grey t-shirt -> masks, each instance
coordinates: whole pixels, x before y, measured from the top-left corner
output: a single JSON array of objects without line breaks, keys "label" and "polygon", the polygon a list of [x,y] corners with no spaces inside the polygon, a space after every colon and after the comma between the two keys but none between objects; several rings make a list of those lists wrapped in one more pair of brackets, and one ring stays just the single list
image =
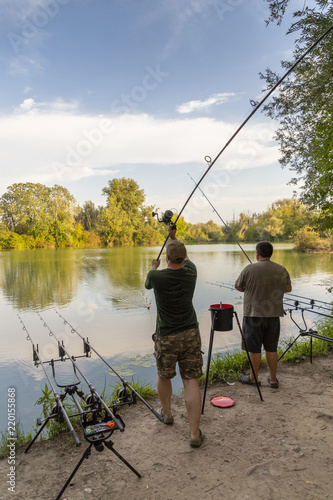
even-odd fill
[{"label": "grey t-shirt", "polygon": [[244,290],[244,305],[243,312],[244,316],[259,317],[276,317],[283,316],[283,295],[286,289],[286,285],[291,283],[290,277],[288,271],[281,265],[269,260],[263,260],[253,264],[250,264],[243,269],[235,284]]}]

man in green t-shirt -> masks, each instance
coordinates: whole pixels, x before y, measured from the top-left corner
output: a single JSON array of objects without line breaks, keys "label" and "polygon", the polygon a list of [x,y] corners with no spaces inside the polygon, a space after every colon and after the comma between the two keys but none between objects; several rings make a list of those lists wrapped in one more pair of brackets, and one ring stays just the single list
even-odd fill
[{"label": "man in green t-shirt", "polygon": [[270,260],[273,252],[273,247],[270,242],[261,241],[256,246],[256,255],[257,263],[247,265],[242,271],[236,281],[235,288],[244,293],[243,316],[243,332],[245,340],[242,344],[243,349],[248,349],[254,372],[250,369],[250,374],[243,377],[242,382],[253,386],[255,382],[254,374],[258,381],[258,376],[261,358],[262,345],[265,349],[266,359],[270,372],[268,379],[271,388],[277,389],[279,385],[276,375],[278,360],[277,350],[280,331],[280,317],[284,315],[283,306],[283,293],[291,291],[291,282],[289,274],[285,267]]},{"label": "man in green t-shirt", "polygon": [[197,379],[202,375],[202,364],[201,341],[197,318],[192,302],[197,277],[196,266],[188,259],[185,245],[176,238],[176,230],[170,225],[169,230],[169,240],[166,246],[167,269],[157,270],[161,260],[153,259],[152,267],[147,276],[145,283],[146,289],[153,289],[157,308],[156,328],[153,338],[155,345],[155,354],[158,374],[157,379],[157,388],[162,407],[159,411],[165,424],[173,424],[174,420],[171,411],[172,384],[171,380],[176,374],[176,364],[178,363],[185,390],[185,402],[188,415],[190,430],[190,446],[195,447],[200,447],[205,436],[199,428],[201,409],[201,393]]}]

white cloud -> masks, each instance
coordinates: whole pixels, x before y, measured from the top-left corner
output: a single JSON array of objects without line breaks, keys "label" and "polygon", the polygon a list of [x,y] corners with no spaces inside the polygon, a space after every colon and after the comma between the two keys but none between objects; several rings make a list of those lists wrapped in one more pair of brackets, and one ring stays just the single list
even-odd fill
[{"label": "white cloud", "polygon": [[[0,182],[0,197],[12,183],[32,182],[50,185],[59,184],[68,188],[80,204],[89,198],[97,205],[105,203],[101,191],[107,180],[117,176],[133,177],[145,191],[147,205],[155,205],[163,210],[178,207],[186,200],[194,185],[188,175],[189,171],[197,183],[207,168],[204,157],[209,154],[214,160],[240,124],[218,121],[208,117],[168,119],[158,119],[147,114],[111,115],[80,115],[77,110],[55,111],[57,103],[42,106],[31,98],[22,102],[20,112],[0,117],[0,132],[2,139],[0,154],[1,173]],[[232,217],[232,210],[246,210],[259,211],[278,198],[287,197],[288,190],[275,180],[280,176],[281,169],[277,163],[278,147],[272,139],[274,132],[274,123],[259,116],[257,121],[251,120],[215,163],[202,185],[203,189],[223,216]],[[192,222],[208,220],[212,217],[210,206],[204,206],[194,197],[184,213],[186,219]],[[245,174],[245,178],[252,178],[257,189],[244,185],[245,191],[238,195]],[[263,175],[270,173],[268,184],[263,183]]]},{"label": "white cloud", "polygon": [[73,112],[79,109],[79,103],[77,100],[67,101],[61,98],[58,98],[51,102],[37,102],[32,98],[28,98],[23,100],[15,110],[18,113],[23,113],[38,114],[43,112],[48,113],[52,112],[59,113]]},{"label": "white cloud", "polygon": [[218,93],[214,94],[205,100],[203,101],[199,100],[195,100],[189,101],[178,106],[177,111],[181,114],[186,114],[190,113],[194,111],[203,110],[209,109],[210,107],[222,104],[229,100],[230,97],[234,97],[236,94],[232,92],[230,93]]},{"label": "white cloud", "polygon": [[[97,115],[80,115],[72,112],[70,103],[65,103],[60,100],[52,104],[51,111],[40,110],[47,107],[30,98],[23,101],[20,106],[20,113],[0,117],[0,132],[3,144],[0,154],[0,162],[3,168],[0,184],[0,192],[12,183],[25,181],[42,182],[61,182],[61,179],[79,179],[91,176],[114,173],[123,165],[132,166],[153,165],[157,167],[204,163],[204,157],[209,154],[214,157],[234,132],[236,128],[235,124],[204,118],[168,120],[157,119],[147,114],[115,116]],[[271,138],[273,131],[264,121],[248,125],[216,164],[215,169],[237,170],[269,165],[277,161],[278,154],[277,147]],[[67,107],[67,113],[57,111]]]}]

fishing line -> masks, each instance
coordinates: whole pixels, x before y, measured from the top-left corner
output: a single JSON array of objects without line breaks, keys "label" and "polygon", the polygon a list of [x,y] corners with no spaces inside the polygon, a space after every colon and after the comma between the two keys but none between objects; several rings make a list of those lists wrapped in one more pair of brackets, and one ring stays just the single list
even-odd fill
[{"label": "fishing line", "polygon": [[[226,143],[214,159],[214,160],[210,162],[206,170],[188,197],[178,215],[175,221],[175,225],[176,223],[198,187],[207,174],[222,154],[242,129],[252,117],[259,109],[264,103],[271,95],[281,84],[286,78],[307,55],[333,30],[333,25],[332,25],[304,52],[300,58],[295,61],[292,65],[286,72],[271,88],[260,102],[254,102],[255,104],[251,112]],[[167,241],[169,237],[168,235],[163,245],[157,258],[159,260]]]},{"label": "fishing line", "polygon": [[208,198],[201,188],[197,185],[195,181],[189,173],[188,172],[189,177],[193,180],[194,183],[198,188],[202,194],[208,202],[214,211],[220,219],[226,228],[229,232],[232,237],[235,241],[246,257],[250,263],[251,265],[252,263],[252,262],[249,257],[236,238],[229,227],[228,226],[224,221],[213,205]]}]

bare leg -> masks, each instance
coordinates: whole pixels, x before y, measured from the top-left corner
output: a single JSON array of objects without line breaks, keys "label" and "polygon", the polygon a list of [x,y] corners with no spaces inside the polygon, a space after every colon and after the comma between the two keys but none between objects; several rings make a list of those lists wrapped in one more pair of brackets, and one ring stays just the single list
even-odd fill
[{"label": "bare leg", "polygon": [[278,357],[277,352],[267,352],[266,350],[266,358],[270,373],[270,379],[271,383],[276,383],[277,381],[276,376],[278,361]]},{"label": "bare leg", "polygon": [[200,435],[199,424],[200,424],[201,406],[201,394],[199,385],[197,379],[189,379],[191,380],[182,379],[183,381],[185,393],[185,401],[188,417],[191,435],[191,439],[199,439]]},{"label": "bare leg", "polygon": [[166,417],[171,417],[171,405],[172,387],[172,383],[170,379],[161,378],[158,374],[157,379],[157,389],[159,397],[160,400],[162,405],[163,411],[163,415]]},{"label": "bare leg", "polygon": [[[253,367],[254,372],[257,380],[259,379],[259,370],[261,359],[261,353],[252,353],[250,352],[249,354]],[[250,369],[250,379],[251,381],[255,381],[254,375],[252,371],[252,369]]]}]

